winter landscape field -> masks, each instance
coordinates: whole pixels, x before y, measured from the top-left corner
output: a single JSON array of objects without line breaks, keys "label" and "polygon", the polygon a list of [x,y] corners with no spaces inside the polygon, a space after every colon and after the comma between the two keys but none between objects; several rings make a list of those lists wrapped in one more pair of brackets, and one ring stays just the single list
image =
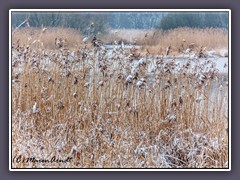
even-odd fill
[{"label": "winter landscape field", "polygon": [[[11,112],[12,164],[12,168],[229,168],[229,149],[228,84],[229,63],[228,54],[228,30],[221,28],[203,28],[181,27],[168,30],[154,29],[122,29],[112,28],[105,34],[84,33],[73,28],[59,27],[34,27],[29,26],[12,28],[11,68],[12,76],[11,99],[12,107]],[[89,32],[98,25],[92,22],[87,25]],[[61,163],[55,159],[65,160],[69,156],[72,161]],[[53,156],[55,160],[51,162]]]}]

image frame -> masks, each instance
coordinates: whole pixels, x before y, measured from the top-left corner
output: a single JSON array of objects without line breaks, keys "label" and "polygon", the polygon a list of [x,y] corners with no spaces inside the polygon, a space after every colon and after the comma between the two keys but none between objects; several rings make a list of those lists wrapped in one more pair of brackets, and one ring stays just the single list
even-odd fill
[{"label": "image frame", "polygon": [[[9,126],[9,171],[231,171],[231,133],[231,76],[231,9],[10,9],[9,12],[9,70],[9,121],[10,119]],[[195,169],[189,168],[181,168],[183,169],[171,168],[167,169],[163,168],[159,169],[160,168],[146,168],[148,169],[142,168],[58,168],[60,169],[54,168],[25,168],[21,169],[17,168],[12,168],[12,110],[12,90],[11,92],[12,86],[11,76],[12,74],[12,69],[11,65],[12,59],[12,52],[11,48],[12,44],[12,30],[11,16],[12,12],[26,12],[24,11],[31,12],[39,12],[37,11],[46,12],[70,12],[68,11],[75,12],[132,12],[172,12],[187,12],[185,11],[192,12],[228,12],[229,23],[228,32],[228,54],[229,52],[228,59],[228,84],[229,82],[228,91],[228,127],[229,125],[228,142],[229,164],[228,168],[217,168],[211,169],[199,168]]]}]

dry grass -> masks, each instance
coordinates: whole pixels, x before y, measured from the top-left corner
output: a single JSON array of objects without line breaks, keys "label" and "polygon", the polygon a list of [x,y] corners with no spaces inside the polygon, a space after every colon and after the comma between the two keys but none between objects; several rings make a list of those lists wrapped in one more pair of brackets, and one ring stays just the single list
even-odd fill
[{"label": "dry grass", "polygon": [[80,32],[71,28],[47,28],[46,31],[43,27],[43,29],[39,28],[21,28],[13,32],[12,39],[13,44],[18,44],[21,46],[29,46],[32,48],[37,49],[41,48],[48,49],[55,49],[55,38],[61,38],[66,41],[66,45],[71,48],[77,48],[81,46],[82,42],[82,36]]},{"label": "dry grass", "polygon": [[177,53],[175,54],[184,53],[187,48],[189,48],[189,44],[194,44],[194,46],[193,50],[198,50],[202,46],[207,50],[211,50],[228,49],[228,33],[226,30],[222,29],[201,29],[181,28],[180,28],[168,31],[159,31],[157,36],[158,42],[156,45],[150,45],[147,47],[151,53],[157,54],[161,54],[165,53],[167,47],[170,46],[172,47],[172,52]]},{"label": "dry grass", "polygon": [[155,35],[153,34],[156,34],[156,30],[146,30],[128,29],[116,29],[112,30],[109,30],[111,31],[107,34],[101,37],[101,40],[102,38],[103,42],[108,43],[116,41],[118,42],[123,41],[128,44],[132,44],[136,43],[138,45],[149,45],[156,44],[156,42],[154,38]]},{"label": "dry grass", "polygon": [[[194,51],[198,52],[202,46],[206,51],[217,51],[213,53],[220,55],[227,54],[228,44],[228,32],[223,29],[203,29],[181,28],[176,29],[167,31],[157,30],[147,30],[125,29],[118,29],[110,30],[109,34],[97,36],[105,43],[114,43],[114,41],[119,42],[123,41],[126,44],[135,44],[143,46],[144,51],[147,50],[152,54],[165,54],[167,47],[171,46],[171,53],[174,55],[184,53],[190,44],[194,43]],[[73,48],[79,48],[83,44],[82,41],[83,38],[80,32],[70,28],[50,28],[43,32],[43,29],[33,28],[23,28],[14,32],[13,37],[13,42],[15,45],[19,39],[19,45],[29,45],[33,48],[37,48],[54,49],[55,47],[54,42],[55,38],[61,38],[65,40],[68,47]],[[34,43],[32,42],[37,41]]]},{"label": "dry grass", "polygon": [[117,41],[123,41],[130,44],[136,43],[136,44],[145,46],[145,49],[148,49],[151,54],[165,54],[166,48],[170,46],[172,47],[171,52],[174,54],[184,53],[191,43],[194,43],[194,51],[198,51],[202,45],[207,50],[211,50],[222,51],[223,48],[227,52],[228,44],[228,32],[223,29],[202,29],[180,28],[176,29],[167,31],[155,30],[151,30],[121,29],[111,30],[110,33],[102,37],[103,41],[107,43]]},{"label": "dry grass", "polygon": [[216,69],[214,64],[211,60],[207,59],[202,62],[198,59],[187,61],[182,67],[173,60],[167,60],[160,57],[151,57],[147,55],[140,59],[133,59],[129,52],[116,46],[110,56],[104,47],[83,47],[74,52],[70,47],[64,54],[62,50],[41,50],[37,52],[32,48],[21,46],[13,49],[12,73],[12,156],[34,157],[38,159],[47,159],[53,156],[62,159],[69,157],[73,158],[72,163],[13,163],[13,167],[18,168],[31,167],[92,168],[221,168],[228,168],[228,86]]}]

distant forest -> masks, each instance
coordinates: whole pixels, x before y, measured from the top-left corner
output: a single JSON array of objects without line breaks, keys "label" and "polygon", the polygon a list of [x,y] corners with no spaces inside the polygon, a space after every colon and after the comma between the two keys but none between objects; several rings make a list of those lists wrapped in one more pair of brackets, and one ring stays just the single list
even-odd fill
[{"label": "distant forest", "polygon": [[28,25],[32,27],[65,27],[77,29],[84,33],[88,33],[90,26],[94,24],[94,28],[91,29],[93,33],[106,33],[110,29],[156,29],[156,28],[165,30],[172,29],[179,27],[206,28],[228,28],[228,12],[12,12],[12,25],[15,29],[18,26],[27,19],[29,22],[22,25],[24,26]]}]

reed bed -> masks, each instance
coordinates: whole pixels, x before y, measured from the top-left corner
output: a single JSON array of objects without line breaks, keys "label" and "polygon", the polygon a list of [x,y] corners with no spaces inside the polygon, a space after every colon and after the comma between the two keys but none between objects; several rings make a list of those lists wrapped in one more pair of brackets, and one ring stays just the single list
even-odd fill
[{"label": "reed bed", "polygon": [[30,46],[31,48],[38,49],[55,49],[55,40],[56,38],[64,40],[64,45],[69,47],[70,48],[77,48],[81,47],[82,37],[81,32],[71,28],[43,28],[25,27],[27,28],[22,28],[14,30],[13,28],[12,39],[12,43],[14,44],[18,44],[21,46]]},{"label": "reed bed", "polygon": [[[168,46],[172,46],[174,51],[179,53],[179,49],[183,51],[187,49],[190,44],[194,43],[196,48],[200,48],[201,46],[206,47],[206,50],[215,50],[228,49],[228,33],[225,29],[215,28],[198,29],[196,28],[178,28],[166,31],[153,29],[154,30],[120,29],[115,29],[109,30],[109,32],[105,34],[98,35],[104,43],[112,44],[116,41],[117,43],[121,43],[122,41],[126,44],[133,44],[140,45],[149,49],[152,54],[161,54],[165,51]],[[45,49],[51,49],[55,48],[54,44],[54,40],[56,37],[64,39],[68,41],[68,47],[75,48],[79,48],[82,44],[82,35],[80,31],[75,30],[71,28],[47,28],[47,31],[43,31],[43,29],[39,28],[29,28],[21,28],[13,32],[13,43],[19,41],[20,45],[25,45],[32,44],[34,40],[38,40],[43,43]]]},{"label": "reed bed", "polygon": [[54,156],[60,159],[72,157],[72,161],[68,163],[38,163],[26,162],[18,163],[14,161],[12,165],[15,168],[228,168],[228,81],[226,77],[221,75],[216,68],[214,62],[207,58],[203,61],[198,58],[189,60],[183,65],[177,64],[175,59],[165,59],[162,55],[154,56],[148,53],[140,57],[134,57],[135,45],[130,49],[125,49],[118,45],[111,50],[92,41],[92,45],[83,45],[76,50],[70,46],[50,49],[37,49],[26,44],[14,44],[12,50],[12,158],[20,155],[25,158],[34,157],[38,159],[47,159]]},{"label": "reed bed", "polygon": [[187,28],[177,28],[177,29],[166,31],[156,31],[154,39],[156,39],[154,44],[147,44],[147,47],[152,54],[161,54],[165,52],[166,47],[172,46],[172,52],[175,54],[184,53],[186,49],[192,46],[194,52],[198,51],[202,47],[207,51],[212,51],[212,50],[216,51],[216,54],[222,56],[222,51],[226,51],[225,52],[226,55],[228,51],[228,32],[226,29],[212,28],[201,29]]}]

